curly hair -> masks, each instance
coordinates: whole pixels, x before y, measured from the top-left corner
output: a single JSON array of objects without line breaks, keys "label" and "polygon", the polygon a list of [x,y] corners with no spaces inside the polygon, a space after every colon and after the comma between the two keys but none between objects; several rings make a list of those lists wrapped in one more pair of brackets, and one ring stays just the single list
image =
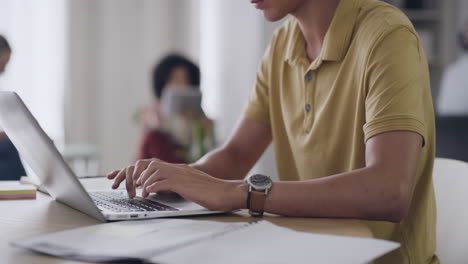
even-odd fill
[{"label": "curly hair", "polygon": [[188,74],[189,80],[191,85],[194,89],[198,89],[200,84],[200,72],[199,67],[192,62],[186,58],[180,55],[176,54],[172,54],[163,58],[155,67],[153,71],[152,78],[152,86],[154,94],[156,98],[160,99],[163,93],[163,91],[170,76],[174,69],[178,67],[182,67],[186,69]]}]

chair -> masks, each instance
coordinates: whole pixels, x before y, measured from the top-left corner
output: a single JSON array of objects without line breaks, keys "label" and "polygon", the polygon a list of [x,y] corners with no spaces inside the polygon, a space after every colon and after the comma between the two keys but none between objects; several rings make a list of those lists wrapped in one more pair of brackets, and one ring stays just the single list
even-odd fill
[{"label": "chair", "polygon": [[447,158],[460,160],[468,162],[468,116],[438,116],[436,119],[436,145],[437,157]]},{"label": "chair", "polygon": [[0,142],[0,181],[4,181],[19,180],[21,176],[25,176],[26,174],[19,155],[15,147],[11,141],[7,138],[8,139],[1,139]]},{"label": "chair", "polygon": [[437,246],[436,253],[440,259],[441,263],[468,263],[468,252],[467,248],[468,244],[468,163],[460,161],[442,158],[436,158],[434,167],[433,176],[437,208]]}]

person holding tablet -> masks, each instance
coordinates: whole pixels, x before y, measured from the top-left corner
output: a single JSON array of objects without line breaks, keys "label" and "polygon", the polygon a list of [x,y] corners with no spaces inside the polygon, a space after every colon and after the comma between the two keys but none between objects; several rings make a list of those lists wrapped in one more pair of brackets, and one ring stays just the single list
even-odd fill
[{"label": "person holding tablet", "polygon": [[[192,145],[192,130],[193,123],[200,123],[203,127],[204,134],[209,134],[212,130],[212,123],[204,114],[201,110],[201,95],[199,91],[200,83],[200,70],[195,64],[183,56],[175,54],[171,54],[163,58],[154,68],[152,77],[153,81],[152,86],[155,100],[140,113],[140,121],[143,125],[143,130],[138,147],[137,159],[157,158],[170,163],[185,163],[190,161],[190,149]],[[188,95],[199,95],[194,97],[197,100],[189,100],[192,106],[195,102],[195,107],[201,111],[201,114],[190,116],[181,116],[180,107],[170,107],[182,103],[187,103]],[[171,108],[171,113],[163,110],[168,108]]]}]

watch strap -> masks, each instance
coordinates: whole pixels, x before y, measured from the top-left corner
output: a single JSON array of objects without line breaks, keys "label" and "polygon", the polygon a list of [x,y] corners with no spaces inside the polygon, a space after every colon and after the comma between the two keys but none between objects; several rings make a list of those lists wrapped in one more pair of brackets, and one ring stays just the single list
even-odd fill
[{"label": "watch strap", "polygon": [[264,207],[266,199],[266,195],[267,196],[265,192],[262,192],[253,190],[249,192],[248,197],[248,205],[249,213],[253,216],[262,216],[264,212]]}]

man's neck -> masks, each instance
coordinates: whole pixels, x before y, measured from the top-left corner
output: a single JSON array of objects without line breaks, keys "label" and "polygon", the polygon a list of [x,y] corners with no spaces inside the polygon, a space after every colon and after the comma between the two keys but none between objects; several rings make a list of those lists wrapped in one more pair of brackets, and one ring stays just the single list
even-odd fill
[{"label": "man's neck", "polygon": [[322,48],[325,36],[330,25],[340,0],[307,0],[292,14],[298,20],[300,28],[306,42],[306,53],[309,60],[312,61],[318,57]]}]

